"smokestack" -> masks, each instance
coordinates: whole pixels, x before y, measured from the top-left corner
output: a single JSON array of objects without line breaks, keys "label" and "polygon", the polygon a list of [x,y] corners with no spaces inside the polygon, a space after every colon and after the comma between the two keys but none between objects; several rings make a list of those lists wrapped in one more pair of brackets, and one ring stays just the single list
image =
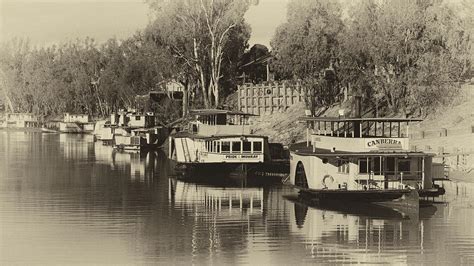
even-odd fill
[{"label": "smokestack", "polygon": [[362,112],[361,100],[361,96],[353,96],[352,107],[352,111],[353,117],[357,118],[361,118]]}]

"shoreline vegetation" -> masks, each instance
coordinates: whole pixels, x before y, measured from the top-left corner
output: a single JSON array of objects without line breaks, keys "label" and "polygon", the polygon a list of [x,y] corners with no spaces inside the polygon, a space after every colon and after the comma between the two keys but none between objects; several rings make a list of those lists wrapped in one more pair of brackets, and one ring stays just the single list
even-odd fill
[{"label": "shoreline vegetation", "polygon": [[[267,80],[272,79],[276,82],[298,82],[304,88],[305,102],[291,107],[284,113],[257,118],[257,131],[285,144],[298,140],[305,131],[293,120],[309,109],[313,115],[336,115],[339,108],[350,110],[349,102],[343,103],[341,99],[344,94],[360,98],[365,111],[375,110],[376,116],[396,116],[430,118],[436,110],[448,110],[465,90],[460,87],[474,77],[474,37],[474,4],[467,0],[453,2],[440,0],[360,1],[348,3],[326,0],[309,1],[301,0],[290,0],[287,7],[287,21],[280,25],[273,36],[265,70]],[[190,108],[219,108],[237,105],[228,101],[242,82],[259,82],[251,79],[253,73],[244,73],[242,66],[247,64],[251,29],[244,17],[247,10],[259,1],[239,0],[204,0],[186,1],[146,0],[154,17],[146,28],[123,40],[112,38],[100,45],[90,38],[44,47],[33,47],[26,39],[16,39],[0,43],[0,111],[31,113],[47,119],[56,118],[67,112],[85,114],[101,119],[123,108],[156,113],[163,124],[168,124],[186,115]],[[161,104],[144,101],[142,96],[152,91],[164,91],[169,81],[180,84],[183,91],[182,102],[171,101]],[[450,117],[455,121],[471,126],[473,119]],[[472,116],[472,110],[463,110]]]}]

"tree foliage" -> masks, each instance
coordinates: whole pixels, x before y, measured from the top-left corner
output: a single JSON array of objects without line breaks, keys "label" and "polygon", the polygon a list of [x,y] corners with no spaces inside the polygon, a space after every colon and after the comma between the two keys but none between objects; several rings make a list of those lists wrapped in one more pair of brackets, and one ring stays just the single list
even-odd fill
[{"label": "tree foliage", "polygon": [[13,111],[20,112],[31,112],[45,116],[56,115],[66,112],[85,113],[97,116],[106,116],[113,111],[121,108],[134,106],[134,99],[137,94],[144,94],[156,87],[158,83],[171,77],[174,72],[174,60],[168,50],[159,46],[151,39],[139,32],[133,36],[123,41],[112,39],[98,46],[93,40],[88,38],[64,44],[43,48],[31,48],[27,41],[21,40],[13,40],[0,46],[0,70],[3,74],[4,84],[3,88],[5,96],[12,102]]},{"label": "tree foliage", "polygon": [[[401,109],[409,113],[443,102],[456,92],[457,84],[472,73],[472,21],[467,18],[460,18],[450,6],[441,1],[419,1],[411,0],[389,1],[361,1],[341,12],[342,7],[337,2],[322,0],[312,1],[292,0],[288,7],[288,21],[279,27],[271,43],[277,58],[273,66],[281,77],[292,78],[305,81],[318,105],[327,105],[337,100],[338,87],[350,87],[353,93],[364,96],[366,103],[384,106],[393,112]],[[320,73],[325,72],[328,68],[334,70],[335,80],[334,86],[327,86],[327,79],[322,79]]]},{"label": "tree foliage", "polygon": [[236,72],[238,60],[247,46],[247,42],[250,36],[250,30],[243,17],[250,4],[249,0],[178,0],[174,1],[160,0],[148,0],[149,4],[155,11],[155,21],[147,30],[155,37],[157,42],[166,45],[180,63],[187,81],[201,88],[199,92],[202,96],[203,102],[206,107],[219,106],[220,94],[223,89],[222,85],[232,86],[233,78]]}]

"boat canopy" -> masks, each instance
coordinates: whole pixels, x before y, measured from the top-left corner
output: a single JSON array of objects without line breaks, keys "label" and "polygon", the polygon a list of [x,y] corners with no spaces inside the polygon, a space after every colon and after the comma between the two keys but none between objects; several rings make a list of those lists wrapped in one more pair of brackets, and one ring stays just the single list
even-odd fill
[{"label": "boat canopy", "polygon": [[[357,118],[335,117],[302,117],[298,120],[306,123],[307,128],[312,130],[312,134],[325,136],[348,137],[354,137],[358,138],[367,137],[408,137],[409,133],[409,122],[419,122],[423,119],[413,118]],[[401,129],[405,126],[404,130]]]},{"label": "boat canopy", "polygon": [[216,109],[200,109],[198,110],[191,110],[190,114],[195,116],[197,121],[203,124],[210,125],[249,125],[249,117],[256,115],[239,111],[235,111]]},{"label": "boat canopy", "polygon": [[332,150],[320,148],[307,147],[305,143],[298,143],[290,146],[290,150],[294,151],[296,154],[305,155],[309,155],[323,157],[356,157],[367,156],[371,157],[375,156],[392,157],[390,156],[403,157],[431,157],[435,155],[419,151],[390,150],[383,150],[363,151],[351,152],[353,151]]},{"label": "boat canopy", "polygon": [[308,122],[312,121],[327,122],[361,122],[365,121],[376,122],[418,122],[423,121],[423,119],[417,118],[363,118],[358,118],[336,117],[312,117],[308,116],[306,117],[300,117],[299,120]]}]

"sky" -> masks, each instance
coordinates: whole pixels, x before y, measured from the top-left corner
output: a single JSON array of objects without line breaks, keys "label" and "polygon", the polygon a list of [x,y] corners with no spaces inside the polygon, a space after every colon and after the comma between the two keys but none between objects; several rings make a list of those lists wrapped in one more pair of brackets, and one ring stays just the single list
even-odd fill
[{"label": "sky", "polygon": [[[150,10],[143,0],[0,0],[0,41],[10,40],[15,37],[28,38],[33,45],[44,46],[65,42],[79,38],[92,37],[98,42],[103,42],[112,37],[124,39],[131,35],[138,30],[143,29],[150,20]],[[250,45],[257,43],[269,46],[270,41],[277,26],[286,20],[286,5],[289,0],[260,0],[258,5],[251,6],[245,17],[246,21],[252,26],[252,35],[249,41]]]}]

